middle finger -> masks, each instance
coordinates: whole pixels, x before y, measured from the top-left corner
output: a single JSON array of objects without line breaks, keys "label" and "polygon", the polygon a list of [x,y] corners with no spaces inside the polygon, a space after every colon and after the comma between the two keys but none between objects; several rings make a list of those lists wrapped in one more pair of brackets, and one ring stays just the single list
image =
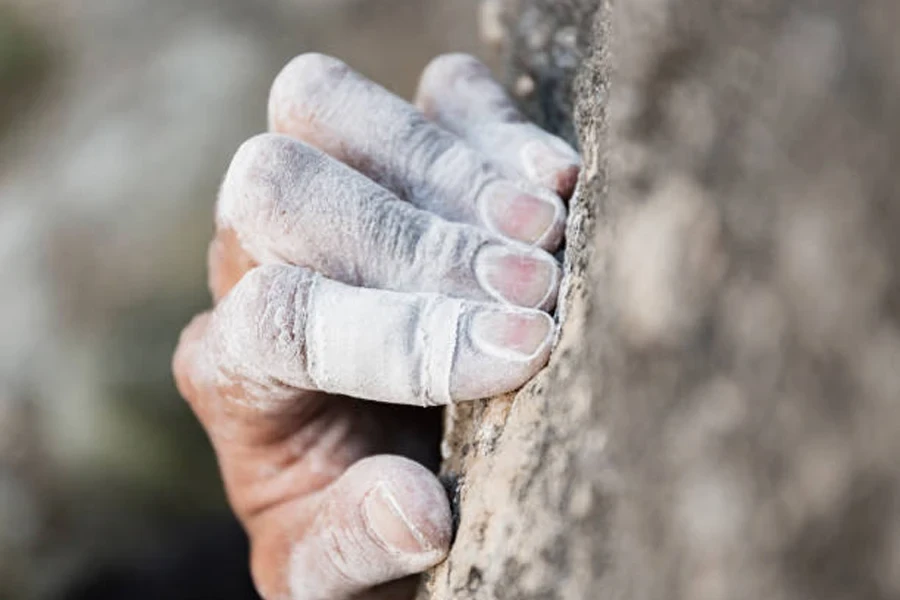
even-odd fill
[{"label": "middle finger", "polygon": [[555,305],[559,276],[558,264],[547,252],[524,244],[508,242],[474,226],[450,222],[408,204],[356,171],[303,143],[284,136],[266,134],[247,141],[235,155],[224,182],[217,207],[217,240],[235,239],[250,258],[244,265],[285,263],[308,267],[330,278],[355,286],[406,292],[430,292],[477,300],[498,300],[525,307],[549,310]]}]

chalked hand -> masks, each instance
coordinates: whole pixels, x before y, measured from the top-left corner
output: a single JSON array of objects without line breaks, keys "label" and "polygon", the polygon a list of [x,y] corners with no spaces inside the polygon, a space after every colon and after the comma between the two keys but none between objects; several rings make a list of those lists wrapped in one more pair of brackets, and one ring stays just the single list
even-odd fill
[{"label": "chalked hand", "polygon": [[216,307],[194,319],[182,334],[173,364],[179,388],[204,426],[216,451],[231,506],[251,537],[253,578],[265,600],[409,598],[416,582],[408,577],[439,563],[447,554],[451,536],[450,513],[445,491],[433,473],[440,415],[421,408],[486,397],[518,388],[546,364],[556,327],[547,313],[556,303],[560,270],[551,253],[561,244],[566,216],[564,201],[572,192],[579,169],[579,157],[566,143],[525,121],[483,65],[467,55],[445,55],[432,62],[423,75],[415,107],[331,58],[309,53],[293,60],[274,81],[269,104],[270,132],[243,143],[231,162],[217,202],[215,237],[209,250],[209,282]]}]

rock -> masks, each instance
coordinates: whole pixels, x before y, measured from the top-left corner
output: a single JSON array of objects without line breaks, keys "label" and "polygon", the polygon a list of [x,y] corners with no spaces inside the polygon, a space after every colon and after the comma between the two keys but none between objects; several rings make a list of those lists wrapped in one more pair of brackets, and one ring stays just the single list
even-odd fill
[{"label": "rock", "polygon": [[900,145],[900,44],[893,31],[900,18],[900,6],[889,0],[810,2],[719,0],[640,0],[609,2],[518,0],[505,11],[510,86],[526,75],[534,82],[525,102],[553,129],[576,128],[586,165],[572,211],[567,250],[563,333],[549,367],[517,395],[458,407],[448,414],[445,473],[456,494],[460,528],[449,559],[430,574],[419,598],[613,599],[894,598],[900,596],[900,240],[900,172],[895,165]]}]

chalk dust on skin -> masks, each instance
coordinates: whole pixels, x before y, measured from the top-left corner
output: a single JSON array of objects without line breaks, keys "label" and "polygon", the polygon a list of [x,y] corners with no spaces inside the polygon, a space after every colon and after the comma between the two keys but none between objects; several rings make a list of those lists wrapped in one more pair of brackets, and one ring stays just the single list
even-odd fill
[{"label": "chalk dust on skin", "polygon": [[[309,53],[297,58],[282,71],[275,83],[270,100],[270,124],[273,131],[288,134],[304,140],[357,170],[413,204],[450,220],[479,225],[497,233],[497,227],[485,219],[485,211],[480,207],[492,197],[505,192],[513,203],[518,196],[533,197],[554,207],[548,231],[535,243],[550,250],[559,244],[565,224],[565,211],[560,197],[552,190],[521,176],[519,149],[536,138],[544,143],[551,155],[542,159],[543,163],[577,160],[577,155],[562,142],[534,127],[515,127],[514,147],[498,146],[499,134],[483,138],[484,127],[466,127],[459,137],[430,120],[412,105],[358,74],[336,59]],[[439,96],[452,100],[458,93],[443,76],[433,83],[427,69],[421,97]],[[471,94],[467,90],[456,102],[465,103]],[[487,97],[483,113],[494,105]],[[505,124],[501,114],[493,122]]]}]

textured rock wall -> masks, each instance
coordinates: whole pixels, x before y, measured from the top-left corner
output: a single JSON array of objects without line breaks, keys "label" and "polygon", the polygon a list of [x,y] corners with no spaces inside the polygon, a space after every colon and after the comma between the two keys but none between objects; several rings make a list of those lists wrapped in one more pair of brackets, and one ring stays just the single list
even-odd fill
[{"label": "textured rock wall", "polygon": [[900,594],[900,243],[899,151],[900,145],[900,42],[895,34],[900,8],[893,0],[838,1],[640,0],[617,4],[612,51],[617,71],[609,110],[611,189],[603,204],[609,217],[597,235],[615,237],[610,269],[599,278],[597,302],[608,318],[593,321],[590,338],[600,351],[602,393],[596,398],[609,408],[610,456],[625,483],[615,516],[615,564],[606,583],[627,598],[897,598]]},{"label": "textured rock wall", "polygon": [[[584,140],[586,168],[571,207],[560,314],[564,326],[550,366],[516,395],[453,407],[448,413],[444,445],[445,475],[458,507],[459,528],[450,559],[428,576],[421,597],[438,599],[495,598],[583,598],[599,579],[598,565],[607,562],[606,534],[609,507],[607,488],[616,480],[604,452],[607,434],[592,393],[585,332],[589,329],[591,294],[589,268],[599,198],[603,195],[605,177],[599,137]],[[570,98],[575,73],[588,54],[598,1],[486,3],[482,12],[483,32],[503,31],[505,37],[494,37],[505,57],[507,83],[530,115],[544,126],[570,137],[575,122]],[[583,74],[577,84],[596,96],[594,107],[602,112],[605,90],[603,69]],[[585,115],[594,127],[603,126],[602,114]]]},{"label": "textured rock wall", "polygon": [[[553,128],[572,115],[587,163],[570,225],[563,335],[548,369],[516,396],[460,408],[448,418],[445,471],[458,486],[460,529],[451,557],[430,576],[424,598],[540,598],[692,599],[757,598],[900,598],[900,235],[900,153],[900,44],[895,35],[900,6],[891,0],[840,1],[637,0],[602,3],[522,0],[484,10],[506,26],[511,88]],[[574,112],[564,100],[574,57],[582,58],[574,85]],[[583,11],[598,13],[590,31]],[[533,37],[537,21],[551,33]]]}]

